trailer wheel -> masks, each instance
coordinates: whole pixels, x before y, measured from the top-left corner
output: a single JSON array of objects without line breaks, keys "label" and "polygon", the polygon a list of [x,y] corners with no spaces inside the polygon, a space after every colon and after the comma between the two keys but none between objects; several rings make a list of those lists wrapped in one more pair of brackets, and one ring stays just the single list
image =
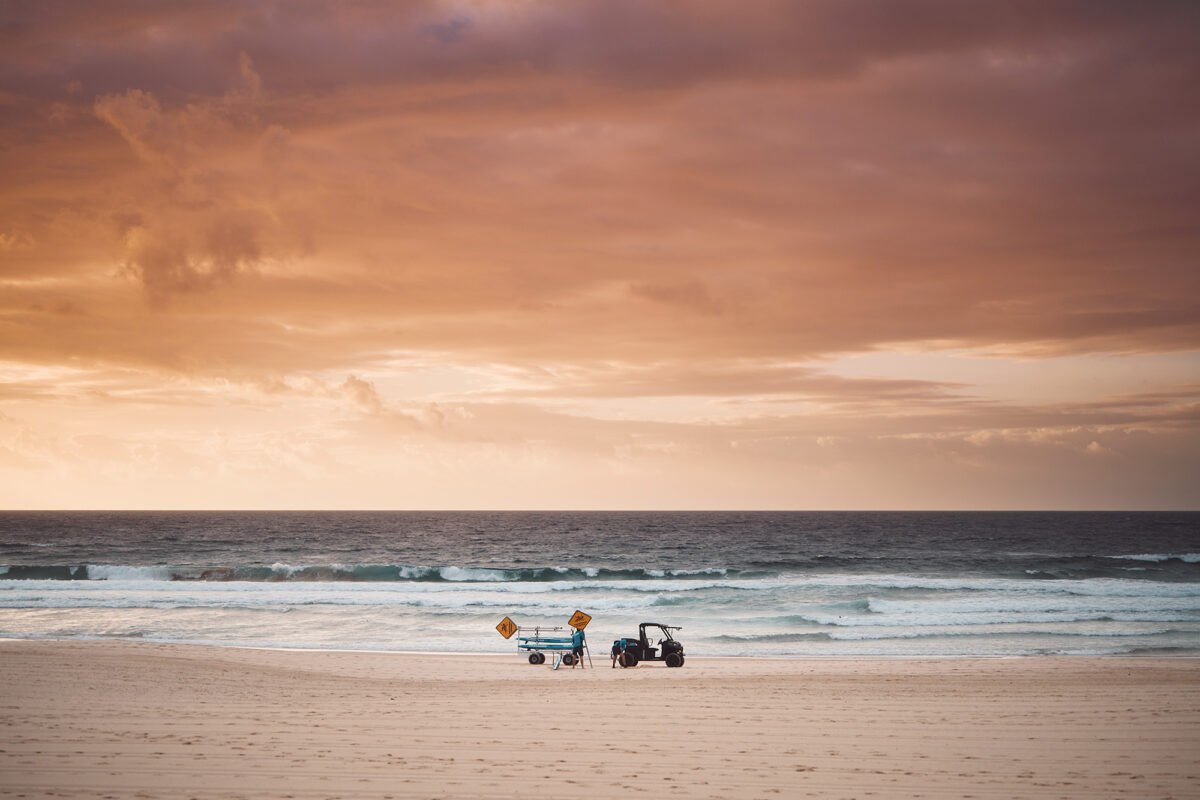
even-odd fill
[{"label": "trailer wheel", "polygon": [[530,653],[528,657],[528,662],[532,665],[536,665],[540,663],[539,654],[537,653]]},{"label": "trailer wheel", "polygon": [[665,658],[665,663],[667,667],[674,668],[681,667],[683,664],[683,657],[679,654],[674,652],[668,654]]},{"label": "trailer wheel", "polygon": [[575,656],[571,653],[565,653],[562,658],[562,663],[566,666],[572,666],[575,661]]}]

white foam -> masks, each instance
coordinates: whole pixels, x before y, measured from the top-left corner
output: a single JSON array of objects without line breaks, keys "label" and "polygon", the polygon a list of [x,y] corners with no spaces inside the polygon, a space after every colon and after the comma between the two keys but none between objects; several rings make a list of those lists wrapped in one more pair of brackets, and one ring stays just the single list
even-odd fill
[{"label": "white foam", "polygon": [[[271,565],[270,568],[273,573],[290,578],[297,574],[315,568],[311,565],[292,565],[278,562]],[[321,569],[331,572],[350,573],[353,571],[353,567],[344,564],[334,563],[336,564],[322,565]]]},{"label": "white foam", "polygon": [[[491,627],[506,613],[522,624],[562,625],[576,607],[595,615],[593,642],[602,642],[607,634],[629,635],[647,618],[682,626],[690,653],[712,654],[724,637],[741,636],[749,654],[849,654],[918,652],[931,655],[1046,652],[1076,647],[1066,637],[1087,636],[1101,649],[1106,636],[1122,637],[1118,644],[1200,650],[1200,584],[1108,578],[1079,580],[891,575],[790,574],[784,577],[727,578],[718,569],[665,571],[657,578],[599,578],[600,570],[550,566],[538,575],[556,580],[514,580],[534,572],[483,568],[408,566],[409,580],[353,581],[213,581],[170,580],[171,575],[198,578],[203,567],[100,567],[88,570],[93,580],[0,580],[0,635],[115,636],[300,646],[481,651],[506,647]],[[277,563],[271,566],[277,577],[294,575],[307,567]],[[324,564],[321,570],[359,568]]]},{"label": "white foam", "polygon": [[1200,623],[1200,616],[1196,612],[1147,610],[1143,611],[1074,611],[1052,612],[969,612],[949,614],[941,612],[862,616],[852,616],[817,613],[805,613],[804,617],[818,624],[838,628],[874,627],[900,629],[938,625],[971,627],[985,625],[1043,623],[1073,623],[1110,621],[1127,622],[1152,622],[1156,623],[1183,622]]},{"label": "white foam", "polygon": [[505,571],[501,570],[452,566],[438,568],[438,573],[444,580],[457,582],[476,581],[480,582],[503,581],[508,581],[512,580]]},{"label": "white foam", "polygon": [[829,639],[837,641],[873,641],[893,639],[912,639],[932,637],[953,637],[995,635],[1000,634],[1008,636],[1029,635],[1045,635],[1099,637],[1157,636],[1173,632],[1171,628],[1159,628],[1136,630],[1079,630],[1060,627],[1038,626],[1023,627],[1013,626],[1005,626],[999,630],[978,628],[962,629],[949,628],[942,626],[926,626],[899,632],[887,629],[873,630],[834,631],[828,634]]},{"label": "white foam", "polygon": [[1064,612],[1101,613],[1119,611],[1190,611],[1200,615],[1200,597],[1083,596],[1003,595],[990,594],[985,596],[964,596],[941,599],[900,600],[870,597],[866,605],[872,613],[887,615],[901,615],[914,613],[951,615],[982,612],[997,613],[1025,613]]},{"label": "white foam", "polygon": [[172,575],[171,568],[167,566],[131,566],[109,565],[86,565],[88,580],[151,581],[170,581]]},{"label": "white foam", "polygon": [[647,569],[642,570],[648,577],[662,578],[669,575],[676,577],[707,575],[718,575],[723,576],[728,574],[727,569],[721,568],[681,569]]},{"label": "white foam", "polygon": [[[487,585],[470,584],[455,591],[414,591],[412,584],[386,584],[227,582],[212,583],[198,582],[108,581],[92,582],[62,581],[12,581],[16,585],[0,587],[0,608],[18,609],[53,608],[256,608],[288,606],[351,606],[424,609],[433,611],[472,608],[520,608],[534,612],[561,612],[566,603],[557,596],[546,593],[496,592]],[[585,605],[597,611],[651,607],[659,600],[654,594],[589,596]]]},{"label": "white foam", "polygon": [[1200,596],[1200,583],[1172,583],[1116,578],[1060,579],[1028,580],[1005,578],[955,578],[885,574],[877,575],[829,575],[792,576],[784,580],[789,584],[810,587],[873,587],[881,589],[922,589],[948,591],[956,590],[986,592],[1052,593],[1071,595],[1104,596],[1184,596],[1193,597]]}]

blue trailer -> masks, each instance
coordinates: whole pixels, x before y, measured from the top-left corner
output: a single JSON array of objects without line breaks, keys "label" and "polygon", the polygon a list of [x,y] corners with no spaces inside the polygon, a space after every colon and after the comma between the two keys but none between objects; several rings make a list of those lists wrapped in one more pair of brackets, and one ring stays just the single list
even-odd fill
[{"label": "blue trailer", "polygon": [[562,654],[562,663],[570,667],[575,661],[574,649],[579,646],[586,648],[586,643],[581,630],[571,635],[562,635],[558,633],[565,629],[561,627],[534,627],[532,628],[517,628],[517,648],[519,653],[528,654],[529,664],[543,664],[546,659],[546,652]]}]

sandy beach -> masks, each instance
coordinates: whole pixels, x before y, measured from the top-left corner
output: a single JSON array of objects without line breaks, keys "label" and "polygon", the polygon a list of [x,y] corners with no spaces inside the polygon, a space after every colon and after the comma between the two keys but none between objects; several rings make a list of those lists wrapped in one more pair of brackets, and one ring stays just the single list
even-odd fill
[{"label": "sandy beach", "polygon": [[508,657],[260,650],[109,642],[7,641],[0,645],[0,794],[7,797],[613,797],[638,794],[725,798],[734,797],[1196,797],[1200,786],[1200,660],[1136,658],[891,659],[690,659],[682,670],[653,665],[622,671],[597,658],[594,670],[551,669]]}]

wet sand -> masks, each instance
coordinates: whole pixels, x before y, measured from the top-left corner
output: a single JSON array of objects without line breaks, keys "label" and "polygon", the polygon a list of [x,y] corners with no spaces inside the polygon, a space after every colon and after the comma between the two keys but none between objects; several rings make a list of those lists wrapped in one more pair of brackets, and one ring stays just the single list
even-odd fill
[{"label": "wet sand", "polygon": [[0,641],[0,797],[346,798],[457,797],[682,797],[961,798],[1194,798],[1200,796],[1200,659],[1092,657],[984,659],[690,659],[681,670],[656,664],[612,671],[606,655],[589,671],[532,666],[517,657],[258,650],[115,642]]}]

